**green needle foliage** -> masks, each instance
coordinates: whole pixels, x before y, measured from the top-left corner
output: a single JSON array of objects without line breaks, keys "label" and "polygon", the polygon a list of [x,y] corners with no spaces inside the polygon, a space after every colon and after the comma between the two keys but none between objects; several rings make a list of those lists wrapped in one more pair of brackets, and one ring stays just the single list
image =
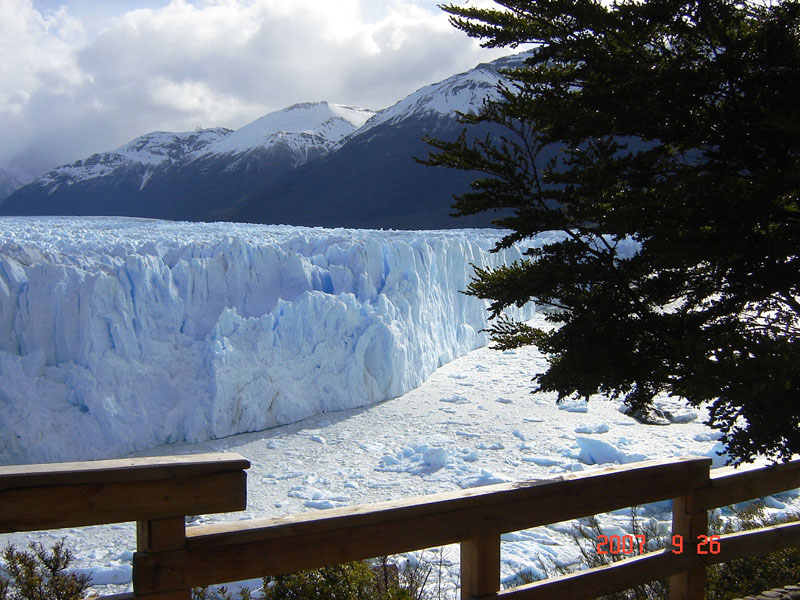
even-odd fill
[{"label": "green needle foliage", "polygon": [[[563,231],[562,239],[531,248],[522,262],[496,269],[478,270],[466,293],[489,300],[495,325],[489,330],[501,349],[534,343],[549,356],[549,369],[534,378],[539,391],[556,391],[560,399],[600,392],[623,398],[633,408],[648,408],[658,393],[684,396],[692,405],[709,405],[709,426],[722,431],[732,463],[748,462],[758,455],[784,460],[800,450],[800,286],[800,101],[800,5],[797,1],[667,0],[621,0],[611,4],[589,0],[496,0],[496,10],[444,4],[453,25],[490,47],[533,45],[521,67],[507,70],[498,101],[487,101],[479,115],[461,115],[466,124],[493,123],[503,134],[471,141],[464,133],[455,143],[428,139],[435,150],[423,163],[480,172],[470,191],[455,198],[457,216],[496,210],[496,224],[511,230],[497,246],[502,249],[548,230]],[[544,332],[501,317],[502,309],[531,300],[554,309],[548,318],[561,326]]]},{"label": "green needle foliage", "polygon": [[0,600],[80,600],[86,597],[90,584],[90,579],[87,575],[71,573],[67,570],[74,560],[72,552],[64,546],[63,540],[54,545],[50,553],[39,543],[30,543],[30,551],[18,550],[8,545],[2,553],[4,566],[0,569]]}]

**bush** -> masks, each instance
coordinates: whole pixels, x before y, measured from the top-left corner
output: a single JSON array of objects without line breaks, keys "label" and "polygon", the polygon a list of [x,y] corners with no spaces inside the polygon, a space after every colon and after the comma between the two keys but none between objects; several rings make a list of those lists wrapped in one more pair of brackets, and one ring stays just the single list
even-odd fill
[{"label": "bush", "polygon": [[[257,594],[246,587],[234,592],[223,586],[200,587],[192,590],[192,600],[283,600],[441,600],[444,594],[439,581],[438,590],[430,590],[430,578],[435,565],[426,561],[407,561],[401,567],[394,563],[387,555],[371,561],[358,561],[288,574],[263,578],[262,594]],[[441,579],[442,557],[439,551],[439,579]]]},{"label": "bush", "polygon": [[[707,569],[706,600],[726,600],[760,592],[800,581],[800,548],[792,548],[765,555],[746,558],[715,565]],[[750,530],[800,520],[796,514],[781,519],[772,517],[765,513],[763,504],[756,503],[744,509],[735,512],[735,521],[723,524],[719,517],[711,522],[712,533],[731,533],[735,531]]]},{"label": "bush", "polygon": [[19,551],[9,544],[2,554],[4,564],[0,572],[0,600],[80,600],[85,597],[90,584],[90,577],[82,574],[68,573],[67,569],[74,560],[74,556],[70,550],[65,547],[62,539],[53,546],[52,552],[48,552],[40,543],[30,543],[30,551]]},{"label": "bush", "polygon": [[[603,531],[596,517],[592,516],[581,520],[573,531],[573,538],[578,544],[584,563],[590,568],[598,567],[614,563],[632,556],[640,555],[639,548],[636,544],[632,555],[618,553],[598,554],[597,549],[597,544]],[[603,596],[601,600],[659,600],[669,598],[667,579],[647,583],[637,587]],[[632,535],[643,535],[646,542],[646,551],[662,550],[666,545],[666,540],[658,534],[658,528],[655,520],[645,520],[639,517],[639,508],[633,506],[630,517],[630,530]]]},{"label": "bush", "polygon": [[406,589],[400,588],[396,573],[392,574],[388,561],[384,560],[374,570],[366,561],[359,561],[298,572],[290,574],[264,578],[263,592],[265,600],[412,600],[412,594]]},{"label": "bush", "polygon": [[[712,566],[706,569],[706,600],[724,600],[758,594],[764,591],[800,581],[800,548],[791,548],[766,555],[750,557]],[[766,514],[763,504],[755,503],[743,509],[732,509],[734,517],[724,523],[719,514],[709,522],[709,532],[715,535],[755,529],[800,520],[796,514],[779,520]],[[622,554],[597,554],[597,542],[603,531],[596,516],[581,520],[573,530],[573,538],[578,545],[584,562],[589,568],[604,566],[631,556]],[[667,580],[661,580],[604,596],[599,600],[667,600],[669,596]],[[655,521],[642,521],[635,506],[631,514],[629,529],[633,535],[640,534],[647,540],[646,551],[660,550],[667,546],[667,539],[659,535]],[[551,569],[543,561],[540,565],[549,578],[570,573],[569,569]],[[520,574],[513,585],[519,585],[536,581],[534,577],[526,572]],[[637,547],[632,555],[640,554]]]}]

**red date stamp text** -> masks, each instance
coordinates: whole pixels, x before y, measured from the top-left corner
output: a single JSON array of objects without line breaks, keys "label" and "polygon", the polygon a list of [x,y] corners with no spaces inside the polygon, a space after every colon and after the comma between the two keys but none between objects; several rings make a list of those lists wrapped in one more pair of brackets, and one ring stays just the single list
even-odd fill
[{"label": "red date stamp text", "polygon": [[[601,554],[639,554],[644,553],[646,538],[641,534],[634,535],[599,535],[596,545],[596,553]],[[721,544],[719,535],[697,535],[696,554],[719,554],[721,550]],[[681,554],[684,550],[684,540],[682,535],[673,535],[671,539],[671,549],[674,554]]]}]

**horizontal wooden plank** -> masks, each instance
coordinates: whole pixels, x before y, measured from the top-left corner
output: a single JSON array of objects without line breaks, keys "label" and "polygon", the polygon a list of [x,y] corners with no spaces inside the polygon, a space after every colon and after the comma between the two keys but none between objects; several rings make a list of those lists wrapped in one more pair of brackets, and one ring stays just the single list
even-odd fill
[{"label": "horizontal wooden plank", "polygon": [[695,557],[689,554],[673,554],[669,549],[617,562],[613,564],[500,591],[497,595],[498,600],[562,600],[566,598],[573,600],[587,600],[654,581],[666,578],[700,564]]},{"label": "horizontal wooden plank", "polygon": [[766,496],[800,487],[800,459],[791,462],[763,467],[753,468],[725,468],[712,471],[711,476],[711,486],[695,495],[694,500],[694,506],[700,509],[710,509]]},{"label": "horizontal wooden plank", "polygon": [[178,590],[176,591],[150,594],[146,595],[138,595],[134,593],[124,593],[93,598],[87,600],[191,600],[191,590]]},{"label": "horizontal wooden plank", "polygon": [[250,465],[249,461],[235,453],[207,453],[203,454],[132,458],[78,462],[5,466],[0,466],[0,490],[20,488],[74,484],[82,483],[86,484],[192,478],[215,473],[248,469]]},{"label": "horizontal wooden plank", "polygon": [[189,479],[92,483],[0,490],[0,533],[83,526],[130,521],[139,521],[243,510],[246,508],[246,473],[240,470],[212,474]]},{"label": "horizontal wooden plank", "polygon": [[683,495],[707,483],[710,458],[686,458],[642,463],[585,472],[550,480],[488,486],[481,488],[389,502],[322,511],[308,515],[196,527],[187,530],[187,550],[155,554],[138,553],[134,558],[134,582],[138,590],[144,592],[218,583],[282,573],[480,538]]},{"label": "horizontal wooden plank", "polygon": [[753,556],[760,556],[789,548],[800,547],[800,522],[795,522],[753,530],[723,535],[718,541],[719,553],[700,555],[704,565],[710,565]]},{"label": "horizontal wooden plank", "polygon": [[593,598],[634,587],[652,581],[660,580],[692,568],[702,567],[747,557],[763,555],[788,548],[800,546],[800,523],[791,523],[762,529],[723,535],[715,542],[720,545],[712,547],[707,544],[701,547],[709,554],[695,554],[696,546],[690,548],[686,543],[684,553],[674,554],[670,549],[622,561],[606,566],[501,591],[497,598],[504,600],[558,600],[565,598],[576,600]]}]

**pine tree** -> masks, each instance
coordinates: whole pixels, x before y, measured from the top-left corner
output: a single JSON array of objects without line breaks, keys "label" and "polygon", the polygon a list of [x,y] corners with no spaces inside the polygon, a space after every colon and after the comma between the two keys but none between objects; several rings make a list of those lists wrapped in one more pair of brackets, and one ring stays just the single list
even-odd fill
[{"label": "pine tree", "polygon": [[[504,135],[469,140],[465,132],[455,143],[428,139],[436,149],[424,162],[482,173],[467,193],[455,197],[456,215],[497,211],[496,224],[510,230],[497,249],[525,242],[542,231],[561,230],[561,239],[528,250],[524,260],[503,268],[479,270],[466,293],[489,300],[494,323],[490,330],[499,349],[535,344],[548,355],[549,368],[534,378],[538,390],[558,392],[559,399],[603,393],[622,398],[633,408],[646,408],[662,393],[684,397],[694,406],[709,406],[709,426],[722,431],[732,463],[749,462],[757,455],[786,459],[800,450],[800,127],[800,3],[793,1],[742,2],[730,0],[620,0],[610,5],[590,0],[496,0],[496,10],[444,4],[453,25],[490,47],[533,46],[521,67],[507,70],[498,100],[487,101],[479,115],[462,115],[465,124],[494,123]],[[560,327],[545,331],[503,318],[502,309],[532,300],[553,310],[548,318]]]}]

